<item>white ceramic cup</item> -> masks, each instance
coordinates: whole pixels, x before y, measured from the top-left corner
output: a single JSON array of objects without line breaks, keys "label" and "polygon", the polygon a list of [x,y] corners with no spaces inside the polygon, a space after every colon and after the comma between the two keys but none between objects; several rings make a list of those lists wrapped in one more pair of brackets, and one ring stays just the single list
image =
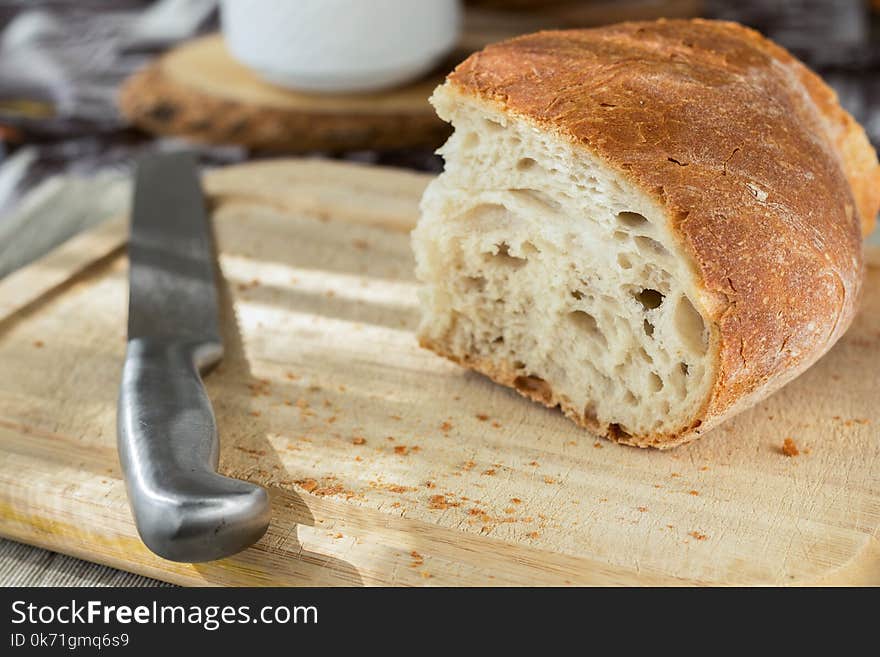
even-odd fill
[{"label": "white ceramic cup", "polygon": [[457,42],[461,13],[459,0],[222,0],[222,31],[231,54],[266,80],[285,87],[310,92],[336,93],[372,91],[405,83],[430,70]]}]

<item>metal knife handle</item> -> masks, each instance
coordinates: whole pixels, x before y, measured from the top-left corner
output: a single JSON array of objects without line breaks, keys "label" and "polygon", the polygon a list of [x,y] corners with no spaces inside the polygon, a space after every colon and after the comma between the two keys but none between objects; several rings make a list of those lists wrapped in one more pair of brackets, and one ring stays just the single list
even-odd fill
[{"label": "metal knife handle", "polygon": [[146,545],[158,555],[173,561],[198,562],[222,558],[248,547],[263,535],[269,524],[269,500],[265,490],[253,484],[217,474],[219,450],[215,419],[200,374],[217,363],[222,355],[222,345],[218,343],[192,344],[159,339],[138,338],[129,341],[123,371],[118,408],[118,444],[121,463],[138,532]]}]

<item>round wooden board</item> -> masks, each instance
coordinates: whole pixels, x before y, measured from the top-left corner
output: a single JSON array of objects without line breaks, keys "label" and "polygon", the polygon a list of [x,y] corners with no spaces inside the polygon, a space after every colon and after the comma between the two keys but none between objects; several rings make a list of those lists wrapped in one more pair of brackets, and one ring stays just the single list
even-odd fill
[{"label": "round wooden board", "polygon": [[137,126],[153,133],[182,136],[205,143],[238,144],[258,150],[280,152],[330,151],[440,146],[449,131],[448,126],[438,118],[427,100],[434,88],[442,81],[443,75],[438,73],[410,86],[379,93],[351,95],[317,95],[298,93],[263,82],[254,72],[231,58],[220,35],[211,35],[187,43],[171,51],[126,81],[120,92],[119,105],[124,115]]}]

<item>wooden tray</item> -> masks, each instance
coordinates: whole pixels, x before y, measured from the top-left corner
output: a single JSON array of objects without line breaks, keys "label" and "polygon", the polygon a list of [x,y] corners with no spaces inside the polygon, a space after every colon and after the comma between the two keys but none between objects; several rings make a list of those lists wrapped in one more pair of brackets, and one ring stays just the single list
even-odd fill
[{"label": "wooden tray", "polygon": [[[255,547],[226,560],[196,565],[170,563],[151,554],[140,542],[131,521],[115,453],[115,404],[125,342],[126,283],[125,228],[118,220],[73,240],[0,284],[0,535],[181,584],[404,585],[880,583],[880,409],[880,269],[871,267],[861,316],[832,352],[784,390],[694,444],[663,453],[618,446],[592,437],[562,417],[418,348],[413,336],[418,314],[408,234],[427,175],[310,160],[254,164],[215,171],[206,178],[220,250],[226,359],[206,380],[222,433],[221,471],[269,487],[274,516],[268,533]],[[780,451],[784,437],[793,437],[802,454],[789,458]]]}]

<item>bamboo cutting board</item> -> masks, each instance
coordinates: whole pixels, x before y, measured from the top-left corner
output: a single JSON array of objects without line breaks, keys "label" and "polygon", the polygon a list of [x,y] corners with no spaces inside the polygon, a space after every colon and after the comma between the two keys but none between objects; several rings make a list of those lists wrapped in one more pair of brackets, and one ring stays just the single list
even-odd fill
[{"label": "bamboo cutting board", "polygon": [[[140,543],[131,520],[115,454],[115,402],[124,350],[127,291],[124,224],[114,221],[69,242],[42,260],[0,282],[0,535],[181,584],[404,585],[880,583],[880,410],[880,268],[871,267],[861,315],[834,350],[784,390],[693,444],[663,453],[619,446],[591,437],[560,416],[418,348],[413,333],[419,315],[408,238],[427,175],[333,163],[290,160],[240,166],[210,173],[206,179],[219,246],[226,359],[206,380],[222,437],[221,471],[269,487],[273,504],[272,525],[259,544],[232,558],[200,565],[174,564],[154,556]],[[801,455],[789,458],[780,449],[787,436],[795,440]]]}]

